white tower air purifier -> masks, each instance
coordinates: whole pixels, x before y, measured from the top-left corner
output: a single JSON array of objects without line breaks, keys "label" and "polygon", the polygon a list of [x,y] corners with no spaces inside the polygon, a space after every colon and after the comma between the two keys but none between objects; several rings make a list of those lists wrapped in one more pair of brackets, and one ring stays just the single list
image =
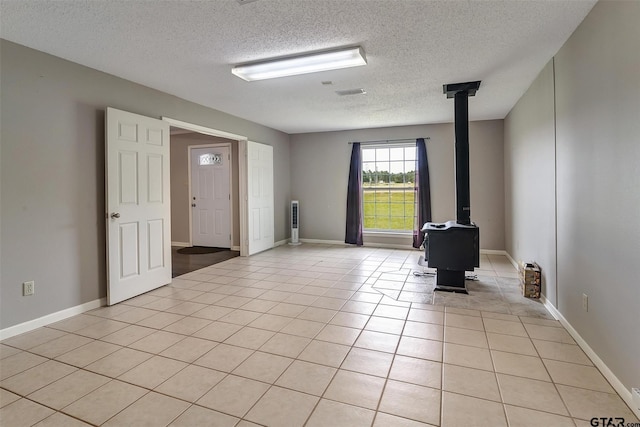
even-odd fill
[{"label": "white tower air purifier", "polygon": [[292,200],[290,209],[291,227],[291,240],[290,245],[300,245],[299,238],[299,200]]}]

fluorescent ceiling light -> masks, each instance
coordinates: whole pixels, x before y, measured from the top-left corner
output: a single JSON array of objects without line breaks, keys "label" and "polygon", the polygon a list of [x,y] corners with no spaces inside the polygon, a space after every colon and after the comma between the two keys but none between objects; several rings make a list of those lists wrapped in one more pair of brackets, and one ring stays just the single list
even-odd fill
[{"label": "fluorescent ceiling light", "polygon": [[237,76],[247,81],[253,81],[310,73],[366,65],[366,60],[364,52],[361,47],[354,47],[343,49],[272,60],[261,61],[243,65],[239,65],[232,68],[232,73]]}]

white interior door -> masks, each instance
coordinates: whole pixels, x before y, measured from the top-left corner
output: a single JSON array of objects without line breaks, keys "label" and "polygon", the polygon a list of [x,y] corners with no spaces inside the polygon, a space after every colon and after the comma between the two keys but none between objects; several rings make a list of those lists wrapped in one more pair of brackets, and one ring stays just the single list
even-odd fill
[{"label": "white interior door", "polygon": [[230,189],[230,147],[191,148],[191,199],[192,221],[192,245],[197,246],[202,246],[226,248],[231,248],[231,236],[230,213],[231,204]]},{"label": "white interior door", "polygon": [[171,282],[170,192],[169,137],[169,124],[162,121],[114,109],[108,108],[106,114],[106,165],[107,249],[108,277],[107,300],[109,305],[128,299]]},{"label": "white interior door", "polygon": [[249,255],[274,247],[274,194],[273,189],[274,185],[273,168],[273,146],[247,141],[247,197],[248,219],[248,251]]}]

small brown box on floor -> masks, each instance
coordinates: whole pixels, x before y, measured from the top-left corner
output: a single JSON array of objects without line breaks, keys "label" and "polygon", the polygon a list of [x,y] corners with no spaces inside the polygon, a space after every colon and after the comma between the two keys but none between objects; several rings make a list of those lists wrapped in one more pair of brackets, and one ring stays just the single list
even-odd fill
[{"label": "small brown box on floor", "polygon": [[528,298],[539,298],[540,296],[540,286],[538,285],[529,285],[522,283],[521,284],[521,288],[523,295],[524,296]]},{"label": "small brown box on floor", "polygon": [[540,298],[541,278],[540,267],[535,263],[526,263],[521,261],[519,264],[519,271],[520,283],[523,296],[530,298]]}]

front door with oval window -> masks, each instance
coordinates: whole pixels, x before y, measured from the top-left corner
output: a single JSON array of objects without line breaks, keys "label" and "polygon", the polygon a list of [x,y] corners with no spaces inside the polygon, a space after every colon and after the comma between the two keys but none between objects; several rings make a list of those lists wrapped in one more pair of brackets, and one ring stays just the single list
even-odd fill
[{"label": "front door with oval window", "polygon": [[228,146],[219,146],[221,147],[191,148],[191,200],[190,198],[192,221],[192,245],[225,248],[231,248],[230,211],[230,150]]}]

